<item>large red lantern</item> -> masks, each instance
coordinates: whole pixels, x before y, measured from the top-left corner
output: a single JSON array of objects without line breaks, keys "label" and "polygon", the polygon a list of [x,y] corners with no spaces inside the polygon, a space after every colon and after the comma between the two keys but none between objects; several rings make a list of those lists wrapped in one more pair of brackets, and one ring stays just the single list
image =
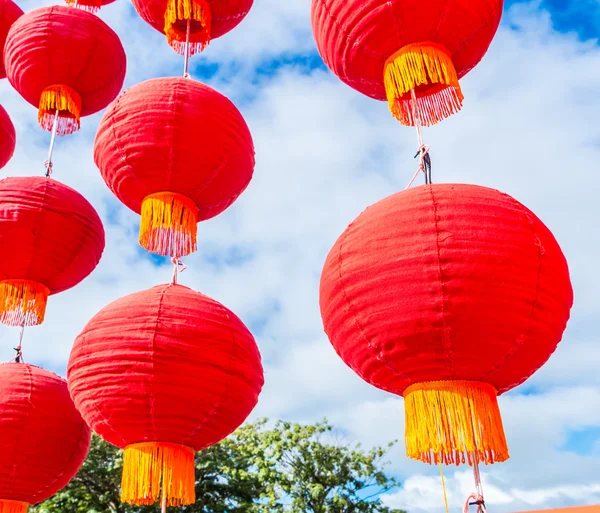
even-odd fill
[{"label": "large red lantern", "polygon": [[51,178],[37,177],[13,177],[0,180],[0,322],[13,326],[31,326],[43,322],[48,295],[57,293],[75,286],[91,273],[97,265],[103,252],[105,243],[104,230],[99,216],[86,199],[74,190]]},{"label": "large red lantern", "polygon": [[312,0],[312,25],[318,49],[327,66],[345,83],[364,94],[379,100],[387,99],[392,113],[403,125],[432,125],[461,109],[463,97],[458,80],[471,70],[483,58],[498,28],[503,8],[503,0]]},{"label": "large red lantern", "polygon": [[162,494],[167,505],[192,504],[195,500],[194,453],[216,443],[234,431],[248,416],[256,404],[263,384],[263,372],[258,349],[250,332],[232,312],[210,298],[181,285],[170,284],[159,286],[121,298],[101,310],[87,325],[75,341],[68,367],[69,387],[76,406],[92,429],[110,443],[125,449],[122,485],[122,500],[134,504],[154,504]]},{"label": "large red lantern", "polygon": [[0,363],[0,513],[25,513],[29,505],[46,500],[68,484],[83,463],[88,451],[90,440],[90,430],[76,410],[70,397],[66,381],[55,374],[35,366],[22,363]]},{"label": "large red lantern", "polygon": [[147,81],[129,88],[108,108],[101,121],[95,142],[94,159],[106,183],[116,196],[128,207],[141,215],[140,244],[147,249],[161,255],[184,256],[196,250],[196,223],[215,216],[230,206],[245,189],[252,177],[254,165],[254,150],[250,132],[241,114],[230,100],[211,88],[193,80],[181,78],[162,78]]},{"label": "large red lantern", "polygon": [[116,33],[98,17],[86,11],[63,6],[53,6],[31,10],[14,23],[9,33],[4,51],[4,60],[9,81],[25,100],[39,108],[38,119],[43,129],[52,130],[56,114],[59,118],[57,128],[57,135],[69,134],[79,129],[80,117],[93,114],[105,108],[118,94],[123,84],[126,68],[125,52]]},{"label": "large red lantern", "polygon": [[6,74],[4,64],[2,57],[2,53],[9,30],[12,25],[23,13],[23,12],[19,6],[11,0],[0,0],[0,79],[6,78]]},{"label": "large red lantern", "polygon": [[14,126],[6,110],[0,105],[0,170],[7,164],[14,154],[16,139],[16,135]]},{"label": "large red lantern", "polygon": [[253,4],[253,0],[133,0],[133,5],[141,17],[156,30],[165,34],[170,45],[180,54],[184,54],[187,40],[190,54],[202,51],[209,43],[211,39],[215,39],[227,33],[237,26],[248,13]]},{"label": "large red lantern", "polygon": [[427,462],[468,463],[503,461],[509,457],[496,397],[520,384],[545,363],[557,347],[567,323],[573,299],[567,264],[560,248],[550,231],[533,213],[510,196],[479,186],[442,184],[417,187],[389,197],[368,208],[345,231],[328,255],[321,278],[320,303],[325,330],[338,354],[362,379],[383,390],[404,396],[406,413],[406,446],[408,456]]}]

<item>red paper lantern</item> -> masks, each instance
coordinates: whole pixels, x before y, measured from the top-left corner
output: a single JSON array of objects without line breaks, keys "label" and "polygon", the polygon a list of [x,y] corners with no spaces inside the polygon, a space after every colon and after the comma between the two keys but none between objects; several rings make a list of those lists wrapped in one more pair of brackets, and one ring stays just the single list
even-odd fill
[{"label": "red paper lantern", "polygon": [[85,460],[90,442],[90,431],[75,408],[70,397],[66,381],[54,374],[38,367],[22,363],[0,363],[0,513],[25,513],[29,505],[46,500],[68,484]]},{"label": "red paper lantern", "polygon": [[182,78],[162,78],[147,81],[129,88],[108,108],[101,121],[95,142],[94,159],[106,183],[116,196],[128,207],[141,215],[140,244],[147,249],[161,255],[184,256],[196,250],[196,226],[198,221],[212,218],[230,206],[246,188],[253,174],[254,152],[251,135],[243,118],[235,106],[227,98],[211,88],[198,82]]},{"label": "red paper lantern", "polygon": [[38,119],[43,128],[51,131],[57,110],[59,115],[58,135],[69,134],[79,129],[81,117],[93,114],[105,108],[118,94],[123,84],[126,68],[125,52],[116,33],[98,17],[86,11],[62,6],[51,6],[30,11],[13,24],[8,36],[4,52],[4,60],[9,81],[25,100],[39,108]]},{"label": "red paper lantern", "polygon": [[190,55],[203,50],[209,43],[211,39],[215,39],[227,33],[237,26],[248,13],[253,4],[253,0],[133,0],[133,5],[143,20],[159,31],[166,35],[168,43],[180,54],[185,54],[186,42],[189,21],[189,47]]},{"label": "red paper lantern", "polygon": [[65,0],[66,4],[71,6],[85,10],[94,13],[98,11],[101,7],[109,4],[114,2],[116,0]]},{"label": "red paper lantern", "polygon": [[0,169],[2,169],[9,161],[12,157],[14,153],[16,141],[16,135],[14,126],[6,110],[0,105]]},{"label": "red paper lantern", "polygon": [[338,354],[362,379],[385,391],[404,396],[406,412],[406,444],[408,457],[430,462],[457,463],[476,460],[491,463],[509,458],[496,396],[521,384],[547,361],[561,339],[573,301],[567,263],[553,235],[531,211],[506,194],[479,186],[442,184],[417,187],[386,198],[364,211],[345,231],[328,255],[321,278],[320,303],[325,330]]},{"label": "red paper lantern", "polygon": [[0,322],[13,326],[36,325],[43,322],[48,295],[57,293],[75,286],[92,272],[100,260],[105,244],[104,230],[99,216],[86,199],[74,190],[51,178],[37,177],[12,177],[0,180]]},{"label": "red paper lantern", "polygon": [[[7,35],[11,26],[23,13],[23,12],[19,6],[11,0],[0,0],[0,53],[3,51]],[[0,79],[6,78],[6,73],[3,60],[0,54]]]},{"label": "red paper lantern", "polygon": [[[432,125],[461,109],[463,97],[458,80],[478,64],[486,52],[498,28],[504,0],[365,0],[312,0],[312,25],[318,49],[327,66],[345,83],[362,93],[378,100],[387,99],[392,113],[403,125],[415,125],[415,115],[422,125]],[[416,113],[414,107],[411,91],[415,91]]]},{"label": "red paper lantern", "polygon": [[263,373],[258,349],[250,332],[233,313],[215,301],[186,287],[171,284],[162,285],[118,299],[99,312],[87,325],[75,341],[68,367],[69,387],[76,406],[88,424],[104,439],[125,450],[121,500],[139,505],[156,503],[163,490],[169,506],[194,503],[194,453],[218,442],[234,431],[248,416],[256,404],[263,384]]}]

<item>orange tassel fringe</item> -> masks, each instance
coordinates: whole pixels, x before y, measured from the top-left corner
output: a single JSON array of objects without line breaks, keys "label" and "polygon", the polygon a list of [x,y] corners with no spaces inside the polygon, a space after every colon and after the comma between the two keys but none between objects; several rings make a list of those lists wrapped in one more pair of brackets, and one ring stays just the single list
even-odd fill
[{"label": "orange tassel fringe", "polygon": [[403,125],[414,126],[416,121],[411,92],[414,88],[417,101],[416,116],[422,126],[431,126],[456,113],[461,110],[464,97],[458,81],[458,77],[449,52],[443,46],[428,42],[409,45],[404,47],[393,55],[386,61],[384,75],[384,83],[390,111]]},{"label": "orange tassel fringe", "polygon": [[0,322],[9,326],[32,326],[41,324],[44,319],[47,301],[50,291],[46,286],[40,283],[28,280],[5,280],[0,283]]},{"label": "orange tassel fringe", "polygon": [[407,388],[403,395],[405,399],[406,433],[405,439],[407,456],[428,463],[460,464],[468,461],[469,465],[473,464],[473,457],[487,464],[504,461],[509,458],[508,450],[497,400],[497,392],[494,387],[486,383],[470,381],[436,381],[434,382],[418,383]]},{"label": "orange tassel fringe", "polygon": [[137,505],[151,505],[162,499],[163,492],[166,499],[167,506],[180,506],[195,503],[195,466],[194,459],[195,451],[191,448],[177,444],[157,442],[148,442],[130,445],[125,448],[121,492],[121,501]]},{"label": "orange tassel fringe", "polygon": [[102,6],[102,0],[65,0],[66,4],[70,6],[78,8],[89,12],[94,13],[98,12]]},{"label": "orange tassel fringe", "polygon": [[61,136],[71,134],[79,130],[80,126],[81,102],[81,97],[75,90],[65,85],[53,85],[48,87],[42,92],[39,105],[38,117],[38,121],[42,128],[48,131],[52,130],[57,109],[59,118],[57,126],[57,135]]},{"label": "orange tassel fringe", "polygon": [[190,55],[203,51],[205,47],[209,44],[211,35],[211,14],[210,7],[206,0],[168,0],[165,15],[165,26],[164,31],[167,37],[168,43],[181,55],[185,55],[187,27],[187,20],[190,20],[190,35],[189,39]]},{"label": "orange tassel fringe", "polygon": [[9,500],[0,500],[0,513],[26,513],[28,509],[29,505],[28,503],[24,502]]},{"label": "orange tassel fringe", "polygon": [[198,209],[194,202],[181,194],[166,192],[148,195],[143,201],[141,211],[140,235],[139,242],[141,246],[154,253],[164,256],[179,257],[188,255],[197,249],[196,240],[198,217]]}]

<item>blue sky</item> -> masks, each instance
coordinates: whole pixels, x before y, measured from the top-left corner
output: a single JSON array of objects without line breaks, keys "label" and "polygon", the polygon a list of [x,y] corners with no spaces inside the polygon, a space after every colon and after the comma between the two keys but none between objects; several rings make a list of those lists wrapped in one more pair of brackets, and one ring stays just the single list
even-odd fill
[{"label": "blue sky", "polygon": [[[366,206],[404,187],[414,172],[415,133],[393,122],[384,103],[373,102],[348,88],[326,70],[315,49],[309,25],[309,0],[256,0],[251,14],[233,33],[213,42],[204,54],[192,58],[192,77],[207,82],[232,99],[246,118],[256,145],[257,163],[254,179],[245,193],[226,213],[199,226],[199,253],[186,259],[187,269],[179,281],[212,296],[236,312],[252,330],[262,351],[267,383],[255,415],[313,423],[324,416],[366,446],[403,438],[403,401],[363,384],[336,356],[323,333],[318,306],[318,281],[326,253],[341,232]],[[462,81],[466,105],[461,113],[424,133],[435,162],[434,181],[462,181],[495,187],[516,197],[534,211],[555,234],[569,260],[576,298],[573,316],[559,350],[537,375],[500,401],[512,457],[508,463],[483,469],[487,502],[498,513],[570,504],[600,503],[600,355],[597,325],[600,316],[596,192],[600,186],[598,133],[600,76],[600,2],[596,0],[546,0],[539,2],[507,2],[502,26],[484,61]],[[45,325],[26,331],[25,358],[63,373],[72,341],[90,317],[113,299],[170,279],[171,263],[148,255],[137,246],[138,216],[121,206],[104,185],[92,161],[92,145],[100,114],[84,119],[81,133],[57,141],[54,176],[86,195],[101,215],[107,232],[107,249],[98,270],[78,287],[51,298]],[[100,14],[121,36],[128,58],[127,87],[152,77],[181,74],[182,62],[158,33],[144,24],[126,0],[117,0]],[[0,85],[0,99],[18,128],[18,150],[3,174],[26,175],[42,170],[49,138],[35,126],[35,112],[3,81]],[[389,503],[416,513],[443,511],[438,469],[406,460],[400,448],[391,455],[393,471],[405,485],[388,496]],[[459,507],[472,486],[472,476],[462,469],[448,469],[446,476],[452,510]],[[0,358],[10,359],[16,333],[0,326]],[[29,9],[51,1],[22,0],[22,8]]]}]

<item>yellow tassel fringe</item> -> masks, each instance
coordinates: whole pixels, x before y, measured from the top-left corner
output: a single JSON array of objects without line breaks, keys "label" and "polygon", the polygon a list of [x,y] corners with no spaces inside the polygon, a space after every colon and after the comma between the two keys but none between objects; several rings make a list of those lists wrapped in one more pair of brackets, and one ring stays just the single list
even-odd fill
[{"label": "yellow tassel fringe", "polygon": [[[403,125],[414,126],[417,117],[422,126],[431,126],[461,110],[464,97],[458,81],[458,77],[449,52],[442,46],[429,42],[407,45],[386,60],[384,74],[384,83],[390,111]],[[415,111],[411,95],[413,89],[417,99]]]},{"label": "yellow tassel fringe", "polygon": [[168,192],[162,192],[147,196],[143,201],[141,211],[140,235],[139,242],[141,246],[154,253],[164,256],[179,257],[188,255],[197,249],[196,240],[198,217],[198,208],[192,200],[180,194]]},{"label": "yellow tassel fringe", "polygon": [[490,463],[506,461],[509,457],[508,450],[497,400],[497,392],[494,387],[486,383],[470,381],[435,381],[415,384],[407,388],[403,395],[405,399],[406,433],[405,439],[407,456],[428,463],[460,464],[467,462],[473,465],[473,456],[479,462]]},{"label": "yellow tassel fringe", "polygon": [[44,319],[47,301],[50,291],[46,286],[40,283],[28,280],[6,280],[0,282],[0,322],[9,326],[32,326],[41,324]]},{"label": "yellow tassel fringe", "polygon": [[28,509],[29,505],[28,503],[24,502],[9,500],[0,500],[0,513],[26,513]]},{"label": "yellow tassel fringe", "polygon": [[181,55],[185,55],[187,27],[187,21],[190,20],[190,26],[189,49],[190,55],[200,52],[209,44],[211,36],[211,12],[209,4],[206,0],[168,0],[165,15],[165,26],[164,30],[169,44]]},{"label": "yellow tassel fringe", "polygon": [[151,505],[162,499],[164,493],[167,506],[180,506],[195,503],[195,466],[194,459],[195,451],[191,448],[177,444],[157,442],[148,442],[130,445],[125,448],[121,492],[121,501],[137,505]]},{"label": "yellow tassel fringe", "polygon": [[57,126],[57,135],[61,136],[74,133],[79,130],[80,126],[81,104],[81,97],[75,90],[65,85],[58,85],[48,86],[42,93],[40,99],[38,115],[38,121],[41,127],[48,131],[52,130],[57,109],[59,118]]},{"label": "yellow tassel fringe", "polygon": [[65,0],[66,4],[70,6],[78,8],[89,12],[94,13],[98,12],[102,6],[102,0]]}]

